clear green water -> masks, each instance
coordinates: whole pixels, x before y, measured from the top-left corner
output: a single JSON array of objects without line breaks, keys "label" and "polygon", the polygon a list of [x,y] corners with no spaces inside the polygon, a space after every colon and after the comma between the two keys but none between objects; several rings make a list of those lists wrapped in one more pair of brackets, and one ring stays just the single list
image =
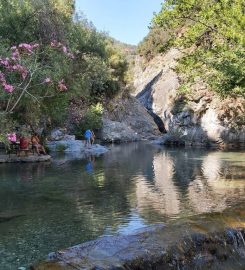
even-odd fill
[{"label": "clear green water", "polygon": [[[126,233],[149,224],[160,222],[170,223],[174,220],[189,219],[197,214],[217,212],[240,205],[244,205],[245,185],[245,152],[224,152],[197,150],[168,149],[141,143],[133,143],[124,145],[112,146],[110,151],[102,157],[89,158],[82,160],[61,156],[55,157],[52,163],[28,164],[0,164],[0,269],[5,270],[26,267],[32,263],[44,258],[50,252],[65,248],[97,237],[104,234]],[[245,217],[235,216],[239,221]]]}]

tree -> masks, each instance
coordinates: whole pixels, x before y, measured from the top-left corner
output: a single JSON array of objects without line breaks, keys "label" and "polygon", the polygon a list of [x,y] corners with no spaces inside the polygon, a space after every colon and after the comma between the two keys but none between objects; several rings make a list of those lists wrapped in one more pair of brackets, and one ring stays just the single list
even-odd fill
[{"label": "tree", "polygon": [[110,38],[103,33],[98,32],[92,24],[82,17],[74,14],[74,0],[0,0],[0,111],[0,134],[4,129],[11,130],[10,126],[5,123],[28,124],[36,127],[45,122],[44,127],[61,126],[65,124],[71,100],[85,100],[89,106],[102,102],[116,94],[125,84],[124,76],[127,66],[124,56],[110,43]]},{"label": "tree", "polygon": [[165,29],[172,29],[172,37],[174,44],[180,48],[191,48],[190,52],[186,54],[180,62],[177,70],[186,75],[186,82],[191,83],[195,77],[199,77],[209,84],[213,90],[224,96],[230,94],[245,95],[245,81],[244,77],[245,73],[245,52],[244,47],[245,27],[244,4],[243,0],[237,0],[233,1],[227,0],[187,0],[166,0],[163,5],[161,12],[154,17],[154,23],[159,26]]},{"label": "tree", "polygon": [[74,12],[75,6],[74,0],[7,0],[0,0],[0,27],[1,39],[6,41],[10,46],[14,43],[18,44],[24,42],[29,42],[37,41],[40,43],[50,43],[51,40],[55,39],[65,43],[69,29],[72,23],[72,17]]},{"label": "tree", "polygon": [[[40,120],[40,113],[45,114],[45,109],[50,100],[58,99],[60,95],[68,102],[65,95],[68,90],[64,77],[67,76],[70,63],[73,61],[73,55],[61,42],[53,41],[49,47],[41,48],[39,44],[32,44],[22,43],[16,46],[13,46],[10,51],[5,52],[7,55],[0,57],[0,87],[2,90],[0,94],[1,134],[7,134],[11,127],[10,123],[17,120],[19,124],[27,124],[32,125]],[[62,69],[55,68],[55,56],[63,59]]]},{"label": "tree", "polygon": [[171,45],[170,40],[170,36],[168,32],[169,31],[164,31],[161,27],[155,26],[153,26],[150,30],[148,34],[143,40],[143,41],[139,43],[138,50],[139,55],[144,57],[147,61],[151,60],[153,57],[159,53],[162,53],[166,51],[170,46]]}]

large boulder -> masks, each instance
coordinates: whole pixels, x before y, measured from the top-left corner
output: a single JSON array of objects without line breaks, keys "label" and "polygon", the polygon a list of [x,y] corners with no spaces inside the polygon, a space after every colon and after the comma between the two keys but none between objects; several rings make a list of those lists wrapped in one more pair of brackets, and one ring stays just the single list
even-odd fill
[{"label": "large boulder", "polygon": [[226,269],[227,263],[229,259],[233,262],[232,269],[242,269],[245,260],[244,255],[244,243],[245,229],[235,229],[230,228],[218,232],[206,233],[196,232],[190,229],[190,225],[184,226],[180,230],[178,227],[168,228],[163,225],[159,224],[158,225],[150,226],[136,231],[128,235],[103,236],[93,241],[88,242],[63,250],[51,253],[47,261],[31,266],[31,270],[50,270],[55,269],[66,270],[70,269],[103,270],[116,269],[120,270],[127,269],[157,270],[166,269],[181,270],[204,269]]},{"label": "large boulder", "polygon": [[136,141],[140,139],[140,137],[137,133],[124,123],[118,122],[116,121],[112,121],[108,119],[103,119],[103,124],[101,138],[104,142],[117,142],[115,143],[124,142],[129,142]]},{"label": "large boulder", "polygon": [[108,148],[104,146],[102,146],[98,144],[92,145],[91,147],[87,147],[85,146],[85,142],[80,140],[62,140],[58,141],[51,141],[47,142],[47,145],[50,151],[53,152],[61,152],[69,154],[75,153],[77,157],[81,156],[82,154],[86,154],[99,155],[107,152],[108,150]]},{"label": "large boulder", "polygon": [[134,97],[129,95],[125,97],[120,97],[113,99],[104,112],[103,117],[103,127],[101,136],[101,140],[110,142],[114,141],[121,142],[134,141],[144,139],[148,139],[154,137],[160,136],[161,134],[158,127],[153,118],[149,113],[145,107]]},{"label": "large boulder", "polygon": [[67,133],[67,129],[65,128],[56,128],[51,131],[48,139],[51,141],[55,141],[66,140],[66,141],[75,140],[75,135],[68,135]]}]

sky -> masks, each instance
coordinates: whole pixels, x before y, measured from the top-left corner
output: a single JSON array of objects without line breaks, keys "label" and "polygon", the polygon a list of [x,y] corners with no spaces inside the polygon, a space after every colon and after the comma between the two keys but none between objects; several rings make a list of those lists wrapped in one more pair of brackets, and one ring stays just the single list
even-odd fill
[{"label": "sky", "polygon": [[161,8],[161,4],[164,0],[76,0],[76,10],[83,12],[88,20],[93,22],[93,23],[98,30],[107,32],[110,36],[122,42],[134,45],[137,45],[147,34],[149,30],[148,27],[153,17],[153,12],[159,12]]}]

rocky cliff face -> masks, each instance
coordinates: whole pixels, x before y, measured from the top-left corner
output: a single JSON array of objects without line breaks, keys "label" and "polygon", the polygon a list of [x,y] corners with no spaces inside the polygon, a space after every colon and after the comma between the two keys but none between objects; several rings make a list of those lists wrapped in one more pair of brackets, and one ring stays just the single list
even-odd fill
[{"label": "rocky cliff face", "polygon": [[245,100],[242,98],[227,98],[222,100],[215,94],[202,82],[197,79],[192,88],[188,94],[181,94],[177,90],[180,85],[180,79],[178,75],[174,70],[178,60],[182,54],[179,50],[173,48],[163,55],[159,55],[146,64],[141,57],[137,57],[135,61],[134,76],[135,96],[145,108],[160,117],[168,134],[183,141],[188,145],[208,145],[231,146],[244,146],[245,142]]}]

